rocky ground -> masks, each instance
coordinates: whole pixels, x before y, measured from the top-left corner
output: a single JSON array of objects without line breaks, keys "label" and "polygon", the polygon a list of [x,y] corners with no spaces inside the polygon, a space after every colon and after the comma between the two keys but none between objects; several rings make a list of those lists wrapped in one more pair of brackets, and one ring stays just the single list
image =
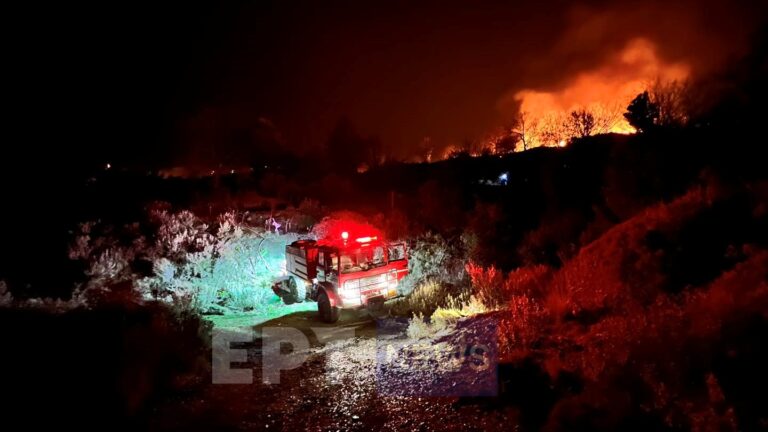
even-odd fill
[{"label": "rocky ground", "polygon": [[[516,430],[518,412],[512,408],[488,408],[491,398],[485,397],[496,392],[496,370],[484,351],[490,347],[476,348],[466,335],[416,340],[404,337],[405,324],[401,321],[374,320],[366,313],[345,313],[339,323],[330,325],[319,322],[313,312],[297,312],[256,326],[228,329],[246,333],[253,332],[255,343],[242,345],[248,352],[248,361],[235,366],[253,369],[253,384],[213,384],[210,376],[201,379],[204,384],[190,392],[159,404],[152,415],[150,429],[157,430],[307,430],[313,431],[338,430]],[[268,335],[285,328],[297,329],[308,336],[309,348],[299,353],[307,359],[296,369],[281,371],[279,383],[264,384],[262,370],[265,353],[271,345]]]}]

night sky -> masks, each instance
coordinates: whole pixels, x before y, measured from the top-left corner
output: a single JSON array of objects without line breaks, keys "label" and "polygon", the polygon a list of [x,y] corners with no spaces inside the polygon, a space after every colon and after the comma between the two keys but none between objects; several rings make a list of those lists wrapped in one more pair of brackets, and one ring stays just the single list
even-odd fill
[{"label": "night sky", "polygon": [[519,107],[513,96],[521,90],[560,91],[582,73],[602,68],[618,57],[629,41],[642,37],[653,45],[660,63],[684,65],[694,76],[710,74],[747,53],[750,39],[766,9],[760,2],[692,1],[670,3],[665,1],[518,2],[485,1],[481,2],[256,1],[123,3],[107,2],[54,6],[31,5],[8,18],[15,23],[11,50],[12,92],[19,97],[15,111],[23,133],[12,140],[34,160],[41,141],[51,148],[46,154],[84,161],[156,166],[196,162],[199,147],[263,145],[253,134],[272,134],[280,145],[300,154],[322,145],[339,119],[348,118],[363,135],[379,138],[391,155],[406,158],[428,136],[438,147],[475,138],[506,121]]}]

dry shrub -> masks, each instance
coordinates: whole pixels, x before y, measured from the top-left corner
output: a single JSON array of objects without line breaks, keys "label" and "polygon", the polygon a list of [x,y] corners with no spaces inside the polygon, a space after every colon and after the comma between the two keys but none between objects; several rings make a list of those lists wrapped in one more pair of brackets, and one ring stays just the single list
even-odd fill
[{"label": "dry shrub", "polygon": [[398,288],[400,292],[407,295],[421,284],[428,282],[434,282],[444,287],[448,290],[461,289],[465,284],[466,276],[465,272],[466,252],[463,242],[459,239],[447,239],[440,235],[430,233],[415,239],[409,249],[409,275],[402,280]]},{"label": "dry shrub", "polygon": [[473,299],[487,311],[504,310],[499,316],[498,336],[502,359],[506,361],[519,360],[530,354],[529,347],[541,338],[541,332],[547,323],[547,312],[542,306],[541,299],[551,277],[551,268],[541,265],[522,267],[510,272],[506,276],[494,267],[484,267],[471,262],[466,267],[472,283]]},{"label": "dry shrub", "polygon": [[[114,300],[123,297],[132,302],[154,300],[164,301],[180,312],[225,313],[232,311],[253,310],[264,306],[275,297],[269,287],[282,262],[285,244],[294,239],[294,235],[275,235],[242,223],[245,215],[232,212],[223,213],[212,223],[207,223],[189,211],[171,212],[164,207],[152,206],[145,229],[147,237],[142,236],[138,224],[117,228],[95,223],[83,224],[69,251],[70,258],[81,261],[86,269],[87,280],[75,291],[73,299],[88,304]],[[124,287],[132,285],[135,291],[131,297]]]},{"label": "dry shrub", "polygon": [[531,348],[538,340],[542,339],[543,332],[547,324],[546,312],[538,301],[526,295],[513,295],[507,305],[507,310],[499,317],[498,335],[501,360],[507,362],[521,360],[529,356],[532,352]]},{"label": "dry shrub", "polygon": [[522,267],[510,272],[506,276],[493,266],[485,267],[470,261],[466,266],[466,270],[470,278],[474,295],[487,307],[492,309],[503,307],[520,295],[536,297],[542,294],[551,274],[551,269],[543,265],[537,265]]},{"label": "dry shrub", "polygon": [[580,255],[555,274],[545,296],[544,305],[553,318],[557,321],[580,314],[583,310],[592,311],[597,311],[611,304],[616,304],[619,300],[619,296],[625,292],[617,267],[611,267],[611,261],[592,255]]},{"label": "dry shrub", "polygon": [[552,274],[551,268],[543,265],[536,265],[532,266],[521,267],[510,272],[507,276],[504,283],[504,292],[514,296],[522,294],[533,297],[541,297],[545,291],[546,286],[548,285]]},{"label": "dry shrub", "polygon": [[[601,387],[621,376],[641,379],[646,391],[632,395],[635,404],[647,406],[649,411],[659,414],[666,426],[694,430],[708,430],[715,425],[717,430],[736,430],[736,416],[732,402],[724,397],[717,375],[712,370],[713,347],[722,342],[725,326],[740,328],[752,317],[768,318],[768,251],[754,251],[750,258],[724,274],[705,288],[686,292],[682,296],[659,295],[653,304],[646,306],[633,302],[615,309],[592,325],[561,324],[552,328],[556,340],[540,344],[545,347],[539,352],[550,375],[555,378],[563,371],[574,373],[585,381],[588,388],[595,386]],[[742,371],[728,372],[739,375]]]},{"label": "dry shrub", "polygon": [[[645,239],[648,231],[677,229],[710,203],[704,189],[695,189],[671,203],[656,206],[606,232],[602,237],[584,248],[560,270],[554,274],[543,296],[543,306],[556,329],[577,349],[571,358],[560,356],[547,367],[554,372],[561,366],[570,370],[577,370],[581,376],[597,380],[604,371],[623,365],[629,356],[630,345],[638,341],[639,334],[653,336],[648,340],[659,343],[678,333],[678,329],[669,327],[678,325],[684,312],[678,304],[663,294],[660,288],[664,279],[656,254],[646,248]],[[584,324],[588,331],[582,331]]]},{"label": "dry shrub", "polygon": [[406,328],[406,333],[409,338],[415,340],[428,338],[433,335],[433,331],[432,327],[429,322],[425,319],[423,315],[418,313],[410,320],[407,330]]},{"label": "dry shrub", "polygon": [[418,285],[410,294],[394,303],[391,308],[391,312],[396,315],[420,314],[428,316],[432,314],[439,306],[445,302],[448,296],[448,292],[445,287],[435,280],[426,280]]},{"label": "dry shrub", "polygon": [[749,250],[750,258],[721,275],[718,279],[712,282],[706,291],[690,294],[686,312],[697,320],[692,321],[692,333],[698,337],[713,337],[720,333],[723,323],[734,318],[734,314],[742,316],[747,316],[756,314],[768,318],[768,251]]},{"label": "dry shrub", "polygon": [[[564,359],[563,366],[571,370],[579,371],[582,376],[592,380],[600,379],[602,373],[608,373],[625,364],[630,356],[637,362],[647,362],[657,370],[668,368],[664,373],[670,377],[675,375],[681,358],[685,356],[691,341],[711,341],[720,337],[723,323],[739,320],[744,316],[761,315],[768,317],[768,252],[761,251],[722,276],[705,289],[686,293],[679,298],[661,294],[649,307],[633,302],[612,310],[610,314],[591,325],[571,334],[572,340],[579,349],[560,357]],[[663,358],[667,361],[654,364]]]},{"label": "dry shrub", "polygon": [[440,321],[454,322],[462,318],[479,315],[488,312],[489,308],[478,298],[472,295],[468,296],[465,294],[456,297],[450,296],[446,299],[445,306],[438,307],[433,313],[431,317],[433,322]]},{"label": "dry shrub", "polygon": [[619,308],[636,300],[646,304],[653,301],[663,284],[663,273],[658,266],[660,257],[646,247],[646,235],[653,230],[675,231],[710,204],[713,197],[705,188],[695,188],[683,196],[669,203],[655,206],[609,230],[597,240],[583,248],[555,274],[546,296],[546,307],[557,321],[584,313],[596,313],[607,308]]},{"label": "dry shrub", "polygon": [[[505,278],[494,270],[471,265],[467,269],[480,298],[506,299],[499,326],[499,339],[502,361],[520,362],[531,358],[556,382],[564,376],[577,377],[580,389],[576,395],[564,398],[552,410],[548,427],[553,430],[576,424],[619,430],[627,418],[640,416],[658,426],[692,430],[736,430],[737,426],[760,424],[751,402],[729,397],[736,381],[745,386],[759,378],[750,357],[759,333],[744,335],[745,328],[762,328],[768,320],[768,251],[752,246],[740,246],[739,255],[745,258],[708,284],[687,286],[680,294],[663,290],[668,269],[662,266],[660,252],[648,247],[648,232],[676,233],[696,223],[698,216],[710,208],[718,193],[698,188],[671,202],[655,206],[612,228],[582,250],[549,278],[545,270],[519,269]],[[744,339],[748,352],[738,353],[726,336],[734,333]],[[718,358],[728,358],[729,369],[717,364]]]},{"label": "dry shrub", "polygon": [[428,318],[422,313],[416,313],[410,322],[407,331],[408,336],[413,339],[420,339],[446,333],[460,320],[464,318],[480,315],[489,312],[488,308],[475,296],[470,296],[466,299],[463,295],[458,297],[448,296],[445,302],[445,306],[437,307]]},{"label": "dry shrub", "polygon": [[467,272],[470,277],[473,290],[481,301],[490,306],[495,306],[500,303],[501,295],[501,291],[503,288],[503,273],[493,266],[485,267],[478,265],[473,262],[469,262],[466,267]]}]

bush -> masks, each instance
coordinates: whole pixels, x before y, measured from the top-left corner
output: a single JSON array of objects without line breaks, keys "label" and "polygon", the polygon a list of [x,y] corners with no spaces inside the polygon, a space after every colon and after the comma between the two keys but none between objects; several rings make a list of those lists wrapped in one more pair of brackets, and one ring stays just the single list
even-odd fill
[{"label": "bush", "polygon": [[[239,310],[253,310],[275,297],[269,288],[275,276],[279,274],[281,257],[270,256],[264,244],[278,241],[283,247],[293,235],[276,235],[257,229],[244,226],[238,223],[233,213],[227,213],[219,217],[212,236],[207,225],[180,225],[185,227],[181,233],[174,233],[174,229],[163,229],[167,224],[161,225],[160,233],[171,233],[158,239],[161,244],[160,250],[168,250],[164,245],[168,238],[173,238],[172,245],[187,245],[170,249],[177,262],[161,256],[154,262],[154,276],[142,280],[138,285],[145,297],[152,297],[171,301],[182,309],[191,309],[208,313],[220,311],[224,308]],[[175,217],[170,217],[168,221],[173,227],[178,227]],[[186,254],[175,254],[180,250],[187,250]],[[183,220],[190,221],[186,214]]]},{"label": "bush", "polygon": [[449,241],[439,234],[427,234],[416,239],[409,249],[409,275],[400,283],[399,290],[404,294],[409,294],[420,284],[429,281],[434,282],[441,286],[463,286],[466,282],[466,275],[464,267],[466,260],[466,248],[459,238]]},{"label": "bush", "polygon": [[[137,294],[144,300],[160,300],[172,305],[180,312],[193,311],[208,313],[224,313],[230,310],[250,310],[258,308],[274,298],[270,285],[282,268],[282,252],[286,243],[294,239],[295,235],[275,235],[258,228],[249,227],[241,222],[242,218],[233,211],[220,215],[213,224],[205,223],[189,211],[173,213],[164,208],[151,208],[149,216],[148,231],[152,231],[148,241],[137,232],[136,225],[117,230],[96,223],[84,224],[70,249],[70,257],[86,262],[88,280],[77,291],[78,298],[87,301],[100,301],[110,296],[107,292],[127,283],[133,285]],[[144,274],[137,270],[142,262],[150,263],[150,270]]]},{"label": "bush", "polygon": [[466,300],[449,296],[445,301],[445,305],[436,308],[429,316],[417,311],[410,321],[407,330],[407,335],[412,339],[417,339],[430,338],[449,333],[454,328],[456,323],[463,318],[472,317],[488,312],[488,310],[484,304],[475,297],[471,296]]},{"label": "bush", "polygon": [[[84,275],[88,278],[81,290],[93,289],[100,290],[108,286],[129,280],[133,277],[132,263],[139,255],[144,241],[142,237],[131,232],[135,227],[129,225],[116,229],[112,226],[98,222],[87,222],[80,225],[77,233],[69,248],[68,253],[69,259],[82,262]],[[125,239],[130,231],[133,238],[132,242]]]},{"label": "bush", "polygon": [[473,262],[469,262],[466,266],[467,273],[470,277],[473,290],[478,297],[487,305],[492,306],[498,306],[501,302],[501,292],[503,288],[503,274],[493,266],[487,267],[483,267],[478,265]]},{"label": "bush", "polygon": [[[566,394],[552,409],[547,427],[552,430],[579,426],[587,428],[624,429],[630,420],[641,421],[653,429],[664,428],[703,430],[716,425],[719,430],[732,430],[751,429],[763,422],[754,402],[733,394],[746,388],[757,390],[768,384],[759,363],[768,356],[758,349],[760,329],[768,327],[768,253],[764,247],[739,244],[741,230],[735,228],[731,246],[715,250],[714,254],[736,249],[739,259],[729,267],[718,267],[719,276],[704,283],[690,284],[679,290],[667,290],[670,268],[663,264],[670,249],[657,247],[656,232],[672,238],[690,232],[702,234],[702,215],[710,215],[720,200],[728,199],[720,192],[698,188],[669,203],[653,206],[611,229],[585,247],[550,276],[548,269],[520,268],[506,277],[494,269],[471,264],[467,267],[476,295],[487,303],[505,304],[499,318],[499,341],[503,360],[517,363],[534,360],[555,386],[563,384]],[[761,213],[729,204],[728,210],[756,217]],[[733,341],[745,338],[746,351],[740,353]],[[753,226],[749,220],[741,221],[746,226]],[[674,244],[687,247],[684,240]]]},{"label": "bush", "polygon": [[400,282],[397,290],[406,297],[395,302],[389,307],[390,313],[397,315],[413,315],[418,314],[429,317],[440,307],[452,307],[449,305],[468,301],[471,294],[464,267],[466,249],[461,239],[449,241],[437,234],[426,234],[416,239],[409,249],[409,275]]},{"label": "bush", "polygon": [[186,260],[186,254],[197,253],[213,254],[215,237],[209,230],[209,226],[196,217],[192,212],[184,210],[174,214],[164,210],[150,214],[152,222],[159,224],[155,237],[155,246],[154,255],[165,257],[175,262]]},{"label": "bush", "polygon": [[551,275],[551,269],[542,265],[522,267],[510,272],[506,276],[493,266],[484,267],[471,262],[465,267],[470,278],[473,293],[483,304],[490,308],[499,308],[504,307],[512,300],[521,295],[532,297],[541,297],[543,293]]},{"label": "bush", "polygon": [[620,308],[635,301],[648,304],[654,301],[664,285],[665,276],[661,268],[661,256],[648,248],[647,241],[648,233],[657,230],[670,231],[677,230],[698,213],[710,205],[711,199],[706,190],[698,188],[667,204],[661,204],[650,208],[638,215],[610,229],[598,239],[581,249],[575,257],[564,264],[562,269],[555,274],[548,289],[546,302],[548,309],[558,321],[581,314],[593,314],[610,307]]},{"label": "bush", "polygon": [[393,306],[393,312],[400,315],[409,314],[408,313],[425,315],[429,316],[447,296],[447,292],[441,284],[433,280],[427,280],[421,283],[404,298]]},{"label": "bush", "polygon": [[422,314],[416,314],[410,321],[406,331],[408,337],[413,340],[423,339],[431,337],[435,332],[433,328],[428,321]]}]

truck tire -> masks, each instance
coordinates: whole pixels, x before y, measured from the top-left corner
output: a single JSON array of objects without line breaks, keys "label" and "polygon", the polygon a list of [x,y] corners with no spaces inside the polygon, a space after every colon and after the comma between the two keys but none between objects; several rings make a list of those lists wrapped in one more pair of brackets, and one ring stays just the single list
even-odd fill
[{"label": "truck tire", "polygon": [[296,303],[301,303],[306,301],[307,300],[308,292],[307,285],[303,280],[297,285],[296,294]]},{"label": "truck tire", "polygon": [[389,315],[387,308],[385,306],[383,301],[379,301],[373,300],[374,301],[369,301],[366,307],[366,310],[371,317],[375,319],[379,319],[385,317]]},{"label": "truck tire", "polygon": [[290,277],[283,282],[286,290],[282,292],[280,296],[284,304],[289,305],[302,301],[303,301],[303,294],[300,298],[299,290],[296,281],[294,277]]},{"label": "truck tire", "polygon": [[303,280],[298,284],[295,277],[290,277],[288,280],[288,286],[291,298],[291,303],[300,303],[305,301],[307,293],[306,292],[306,285]]},{"label": "truck tire", "polygon": [[317,305],[318,303],[318,312],[321,320],[327,323],[334,323],[338,321],[340,313],[340,309],[338,307],[331,305],[331,303],[327,293],[322,290],[318,296]]}]

